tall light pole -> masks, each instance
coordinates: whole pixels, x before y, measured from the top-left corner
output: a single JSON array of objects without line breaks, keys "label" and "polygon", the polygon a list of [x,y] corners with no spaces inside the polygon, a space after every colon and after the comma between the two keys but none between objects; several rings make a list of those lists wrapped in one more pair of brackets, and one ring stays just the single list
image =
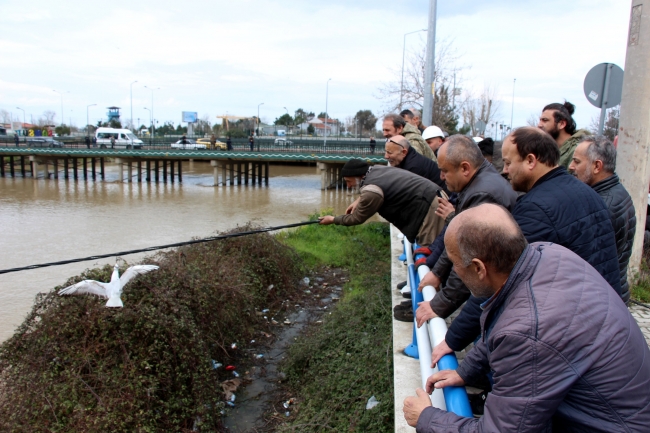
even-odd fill
[{"label": "tall light pole", "polygon": [[512,130],[513,119],[514,111],[514,99],[515,91],[516,77],[513,81],[513,88],[512,101],[511,116],[510,129]]},{"label": "tall light pole", "polygon": [[63,93],[69,93],[68,91],[62,92],[58,92],[60,91],[52,90],[55,92],[59,94],[61,98],[61,126],[62,126],[64,121],[63,116],[64,118],[63,105]]},{"label": "tall light pole", "polygon": [[[150,122],[151,128],[150,126],[151,131],[153,131],[153,116],[152,112],[149,108],[145,107],[143,108],[148,111],[149,111],[150,115]],[[152,141],[153,132],[152,132],[150,138],[150,143],[151,145]]]},{"label": "tall light pole", "polygon": [[[257,109],[258,107],[257,125],[257,132],[258,138],[260,135],[259,127],[260,123],[260,106],[265,104],[263,103],[259,103]],[[227,122],[227,119],[226,120]]]},{"label": "tall light pole", "polygon": [[96,104],[89,104],[91,105],[87,105],[87,127],[86,125],[87,133],[88,138],[89,136],[89,126],[90,128],[89,121],[89,107],[98,105]]},{"label": "tall light pole", "polygon": [[24,132],[25,124],[25,110],[19,107],[15,107],[18,109],[22,111],[23,111],[23,122],[22,129]]},{"label": "tall light pole", "polygon": [[415,31],[404,34],[403,49],[403,56],[402,63],[401,76],[400,99],[399,106],[400,112],[402,109],[403,100],[404,82],[404,72],[405,54],[406,36],[411,34],[418,33],[423,31],[427,31],[427,29],[423,29]]},{"label": "tall light pole", "polygon": [[130,98],[131,112],[130,119],[131,127],[133,130],[133,117],[132,96],[132,85],[138,82],[137,80],[131,83],[130,84]]},{"label": "tall light pole", "polygon": [[328,106],[328,91],[329,81],[331,81],[331,77],[327,80],[326,87],[326,103],[325,118],[324,129],[323,127],[324,135],[324,147],[326,146],[327,140],[327,132]]},{"label": "tall light pole", "polygon": [[[285,110],[287,115],[290,117],[288,111],[289,110],[285,107],[283,107]],[[289,131],[287,132],[290,132],[290,127],[292,126],[288,125],[287,126],[289,127]]]},{"label": "tall light pole", "polygon": [[429,10],[427,42],[425,72],[424,95],[424,101],[421,120],[424,126],[431,126],[433,119],[435,74],[435,49],[437,0],[430,0]]},{"label": "tall light pole", "polygon": [[153,120],[154,112],[153,95],[155,90],[160,90],[160,88],[151,88],[147,86],[143,86],[146,88],[150,90],[151,92],[151,108],[150,113],[152,121],[151,126],[152,124],[152,131],[151,133],[152,137],[150,138],[153,138],[154,134],[154,127]]}]

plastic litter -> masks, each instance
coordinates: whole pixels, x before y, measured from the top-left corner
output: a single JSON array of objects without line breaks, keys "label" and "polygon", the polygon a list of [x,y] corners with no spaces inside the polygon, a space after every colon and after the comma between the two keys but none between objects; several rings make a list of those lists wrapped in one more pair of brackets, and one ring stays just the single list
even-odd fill
[{"label": "plastic litter", "polygon": [[262,313],[267,313],[271,310],[267,309],[264,309],[263,308]]},{"label": "plastic litter", "polygon": [[285,411],[285,416],[288,417],[290,416],[290,412],[288,410],[286,413]]},{"label": "plastic litter", "polygon": [[252,341],[251,339],[251,344],[255,343],[255,342],[254,338]]},{"label": "plastic litter", "polygon": [[215,369],[215,370],[219,368],[224,364],[221,363],[216,362],[218,361],[212,360],[211,360],[213,369]]},{"label": "plastic litter", "polygon": [[234,394],[232,394],[230,398],[230,401],[233,402],[236,400],[236,395]]},{"label": "plastic litter", "polygon": [[374,396],[370,397],[368,401],[366,406],[366,410],[370,410],[374,408],[376,406],[380,404],[380,402],[376,400],[375,396],[373,395]]},{"label": "plastic litter", "polygon": [[309,285],[310,281],[311,280],[307,277],[304,277],[303,280],[302,280],[305,285]]},{"label": "plastic litter", "polygon": [[237,343],[232,343],[231,348],[232,349],[237,349]]},{"label": "plastic litter", "polygon": [[263,358],[264,355],[263,354],[259,354],[255,356],[256,359],[260,359]]},{"label": "plastic litter", "polygon": [[233,375],[237,378],[239,377],[239,374],[235,371],[233,371]]},{"label": "plastic litter", "polygon": [[304,293],[309,294],[311,294],[311,291],[309,290],[305,290]]},{"label": "plastic litter", "polygon": [[289,325],[291,324],[291,320],[290,322],[287,318],[284,322],[285,325]]},{"label": "plastic litter", "polygon": [[225,367],[227,371],[232,371],[236,370],[236,367],[233,365],[229,365]]},{"label": "plastic litter", "polygon": [[235,404],[233,402],[229,401],[227,401],[226,404],[231,407],[235,407]]},{"label": "plastic litter", "polygon": [[274,287],[274,285],[272,284],[268,286],[268,290],[272,290]]}]

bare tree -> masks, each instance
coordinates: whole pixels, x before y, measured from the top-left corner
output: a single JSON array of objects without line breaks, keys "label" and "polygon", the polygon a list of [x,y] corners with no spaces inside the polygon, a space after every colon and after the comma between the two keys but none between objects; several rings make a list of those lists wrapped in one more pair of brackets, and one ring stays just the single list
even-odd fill
[{"label": "bare tree", "polygon": [[[378,90],[378,98],[384,100],[384,114],[397,111],[407,107],[414,107],[421,110],[424,102],[424,92],[426,57],[426,44],[423,43],[415,52],[409,54],[404,66],[404,85],[402,90],[401,83],[401,69],[394,69],[391,81],[382,84]],[[444,86],[450,90],[450,102],[453,106],[462,80],[461,72],[469,67],[458,63],[461,57],[453,46],[453,40],[445,39],[436,42],[436,55],[434,77],[433,81],[435,90]],[[400,107],[400,95],[402,102]]]},{"label": "bare tree", "polygon": [[56,119],[56,114],[55,112],[50,110],[46,110],[38,120],[37,123],[38,126],[41,127],[49,125],[54,125],[55,117]]},{"label": "bare tree", "polygon": [[[469,126],[472,135],[478,135],[484,133],[486,125],[495,120],[499,113],[501,102],[496,99],[498,94],[498,88],[489,84],[484,87],[483,91],[478,97],[469,92],[467,92],[462,104],[462,115],[465,125]],[[479,129],[479,122],[483,122],[483,127]]]},{"label": "bare tree", "polygon": [[[618,135],[619,120],[620,110],[620,105],[615,107],[607,110],[605,122],[604,123],[602,135],[603,135],[611,141]],[[591,120],[589,128],[592,134],[596,135],[598,132],[600,119],[599,116],[593,116]]]},{"label": "bare tree", "polygon": [[531,113],[528,118],[526,122],[528,126],[530,126],[537,127],[539,123],[539,117],[540,117],[538,113]]},{"label": "bare tree", "polygon": [[2,123],[7,124],[11,122],[12,121],[11,114],[6,110],[2,109],[1,111],[0,109],[0,118],[2,122]]}]

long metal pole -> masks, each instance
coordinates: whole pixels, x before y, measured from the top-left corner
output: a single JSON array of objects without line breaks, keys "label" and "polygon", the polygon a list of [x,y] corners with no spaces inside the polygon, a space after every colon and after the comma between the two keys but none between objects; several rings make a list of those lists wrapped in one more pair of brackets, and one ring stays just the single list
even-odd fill
[{"label": "long metal pole", "polygon": [[326,146],[327,142],[327,132],[328,106],[328,89],[329,81],[331,81],[331,78],[329,78],[326,84],[326,103],[325,118],[325,122],[323,130],[324,132],[324,147]]},{"label": "long metal pole", "polygon": [[640,269],[642,255],[648,197],[648,186],[650,182],[650,120],[648,116],[650,112],[650,81],[647,74],[650,63],[650,4],[641,0],[632,0],[630,23],[629,29],[620,115],[617,163],[617,172],[623,184],[632,198],[636,213],[636,232],[628,269],[631,275]]},{"label": "long metal pole", "polygon": [[132,131],[133,129],[133,106],[132,99],[133,101],[132,94],[132,86],[133,84],[139,82],[136,80],[130,84],[130,103],[131,107],[130,120]]},{"label": "long metal pole", "polygon": [[515,91],[516,77],[513,81],[513,88],[512,101],[511,116],[510,129],[512,129],[513,120],[514,110],[514,99]]},{"label": "long metal pole", "polygon": [[63,126],[64,119],[63,104],[63,93],[55,90],[52,90],[55,92],[59,94],[61,98],[61,126]]},{"label": "long metal pole", "polygon": [[265,103],[259,103],[257,109],[258,107],[257,125],[257,132],[258,138],[260,135],[259,127],[260,123],[260,106],[264,104]]},{"label": "long metal pole", "polygon": [[428,27],[427,42],[425,74],[423,115],[421,120],[424,126],[431,126],[433,118],[434,92],[435,62],[436,13],[437,5],[437,0],[430,0]]},{"label": "long metal pole", "polygon": [[423,29],[415,31],[404,34],[403,39],[403,53],[401,73],[401,80],[400,95],[399,110],[401,111],[403,107],[403,103],[404,81],[404,74],[405,54],[406,36],[412,34],[417,33],[428,30],[426,29]]},{"label": "long metal pole", "polygon": [[87,132],[87,136],[89,136],[89,107],[98,105],[96,104],[89,104],[91,105],[87,105],[87,127],[86,125]]},{"label": "long metal pole", "polygon": [[[26,130],[25,129],[25,110],[19,107],[15,107],[18,109],[22,111],[23,111],[23,120],[22,131]],[[23,134],[24,136],[24,131]]]},{"label": "long metal pole", "polygon": [[602,135],[604,124],[605,118],[605,114],[608,107],[608,97],[610,80],[611,76],[611,72],[613,64],[607,62],[606,68],[605,79],[602,94],[601,110],[600,115],[599,122],[598,135]]}]

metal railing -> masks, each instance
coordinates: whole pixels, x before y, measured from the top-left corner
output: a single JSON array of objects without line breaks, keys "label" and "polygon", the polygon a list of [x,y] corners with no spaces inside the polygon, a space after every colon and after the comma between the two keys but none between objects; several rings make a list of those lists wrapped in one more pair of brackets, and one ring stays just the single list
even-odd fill
[{"label": "metal railing", "polygon": [[[373,150],[367,142],[351,141],[328,141],[326,146],[322,140],[290,140],[276,143],[275,138],[260,138],[255,140],[252,152],[259,152],[321,154],[339,154],[383,156],[383,143],[378,144]],[[195,145],[188,144],[185,149],[172,148],[172,144],[179,140],[170,141],[165,138],[157,138],[150,141],[145,139],[140,147],[144,150],[163,150],[172,152],[176,150],[192,150]],[[87,147],[83,138],[56,138],[57,141],[61,142],[64,148],[83,149]],[[251,152],[251,147],[247,139],[232,139],[232,152]],[[0,137],[0,147],[15,147],[14,138]],[[211,150],[207,144],[208,149],[197,149],[202,151],[227,152],[230,150],[217,149]],[[90,148],[110,148],[110,145],[91,144]],[[29,146],[22,136],[18,147],[23,148]],[[115,149],[125,149],[124,144],[116,144]],[[226,140],[219,140],[224,146]]]},{"label": "metal railing", "polygon": [[[447,329],[444,319],[437,317],[429,320],[425,326],[418,328],[414,318],[413,331],[413,341],[404,351],[407,355],[419,360],[422,384],[424,389],[428,377],[440,370],[454,370],[459,366],[455,354],[444,355],[438,362],[435,368],[431,368],[432,354],[432,348],[444,340]],[[414,261],[425,256],[421,255],[414,257],[413,252],[417,247],[404,238],[404,246],[408,271],[408,284],[411,289],[412,308],[414,316],[419,303],[425,301],[430,301],[435,296],[436,292],[432,286],[426,286],[420,293],[417,289],[421,278],[431,270],[425,265],[420,265],[416,271]],[[432,406],[452,412],[460,416],[469,417],[473,416],[467,393],[464,387],[446,387],[442,389],[435,389],[431,396]]]}]

